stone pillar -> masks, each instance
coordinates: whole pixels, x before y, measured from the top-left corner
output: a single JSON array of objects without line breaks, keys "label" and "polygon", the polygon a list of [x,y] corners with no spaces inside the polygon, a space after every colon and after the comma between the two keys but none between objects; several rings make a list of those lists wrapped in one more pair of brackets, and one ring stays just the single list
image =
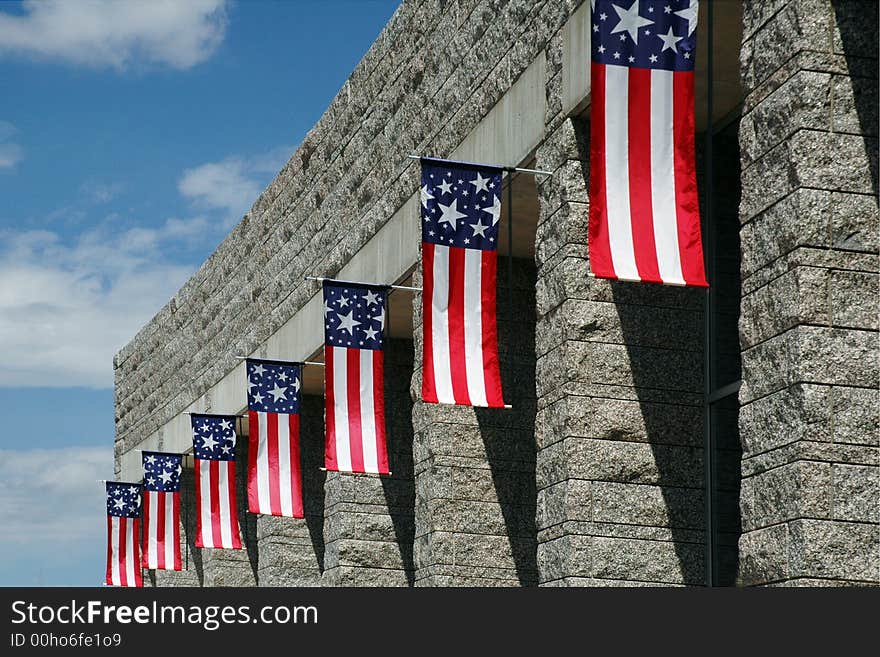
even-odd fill
[{"label": "stone pillar", "polygon": [[[536,581],[534,420],[535,414],[534,367],[534,263],[515,259],[513,298],[514,308],[510,307],[506,256],[499,259],[497,297],[499,351],[504,397],[513,409],[479,409],[421,402],[421,360],[416,362],[412,381],[416,498],[415,575],[417,586],[502,586],[533,585]],[[420,295],[414,296],[415,353],[421,358],[422,324]],[[420,281],[420,269],[414,277]]]},{"label": "stone pillar", "polygon": [[411,403],[409,399],[409,382],[412,375],[412,344],[409,340],[391,339],[385,343],[385,384],[386,428],[391,476],[385,477],[336,473],[327,473],[325,488],[324,532],[326,540],[325,570],[322,582],[324,586],[408,586],[413,584],[413,532],[414,496],[413,481]]},{"label": "stone pillar", "polygon": [[549,134],[537,152],[537,167],[555,172],[552,177],[539,180],[540,214],[536,237],[537,291],[536,353],[537,357],[537,515],[539,580],[541,585],[699,584],[704,581],[702,410],[702,290],[645,284],[610,282],[589,277],[587,246],[588,218],[588,121],[568,118]]},{"label": "stone pillar", "polygon": [[878,399],[877,3],[818,0],[791,0],[769,3],[756,1],[745,4],[742,73],[746,96],[741,126],[742,180],[741,224],[743,293],[740,326],[744,384],[740,394],[740,430],[743,447],[741,503],[743,530],[740,546],[740,582],[746,585],[805,585],[880,582],[880,552],[878,464]]},{"label": "stone pillar", "polygon": [[257,516],[257,540],[259,556],[259,581],[261,586],[320,586],[324,563],[324,539],[323,534],[325,473],[319,469],[323,466],[324,438],[323,414],[324,402],[323,396],[311,395],[302,395],[300,407],[300,461],[302,477],[304,518],[300,519],[265,515]]}]

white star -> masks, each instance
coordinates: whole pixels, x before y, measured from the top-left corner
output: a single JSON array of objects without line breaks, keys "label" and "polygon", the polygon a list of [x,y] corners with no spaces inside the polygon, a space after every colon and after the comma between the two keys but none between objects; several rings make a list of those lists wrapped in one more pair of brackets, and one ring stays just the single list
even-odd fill
[{"label": "white star", "polygon": [[279,387],[276,383],[273,389],[268,392],[274,397],[273,401],[277,403],[281,399],[286,399],[286,393],[287,387]]},{"label": "white star", "polygon": [[148,484],[151,486],[155,485],[155,478],[153,477],[149,477],[147,480]]},{"label": "white star", "polygon": [[114,504],[118,510],[124,508],[125,503],[121,498],[114,501]]},{"label": "white star", "polygon": [[628,61],[631,63],[633,63],[635,61],[635,57],[631,55],[628,57]]},{"label": "white star", "polygon": [[456,229],[456,219],[467,217],[466,214],[459,212],[457,205],[457,199],[454,199],[451,205],[438,204],[442,211],[442,215],[438,223],[448,223],[454,231]]},{"label": "white star", "polygon": [[607,18],[607,14],[605,14],[604,12],[599,15],[600,20],[605,21]]},{"label": "white star", "polygon": [[253,382],[252,380],[248,379],[248,392],[251,392],[252,388],[257,387],[258,387],[259,384]]},{"label": "white star", "polygon": [[643,26],[653,24],[654,21],[639,16],[639,4],[640,0],[635,0],[629,9],[624,9],[617,5],[612,5],[620,19],[616,26],[612,30],[611,34],[624,31],[628,32],[634,43],[638,44],[638,29]]},{"label": "white star", "polygon": [[203,438],[203,448],[207,450],[213,450],[217,443],[212,434],[208,436]]},{"label": "white star", "polygon": [[227,419],[226,421],[225,419],[220,422],[220,426],[223,431],[225,431],[231,428],[231,424]]},{"label": "white star", "polygon": [[683,55],[685,59],[689,59],[691,54],[690,52],[685,52]]},{"label": "white star", "polygon": [[489,178],[483,178],[480,173],[477,173],[477,178],[469,183],[475,187],[474,193],[478,193],[481,191],[488,191],[487,183],[489,183],[491,179]]},{"label": "white star", "polygon": [[671,7],[667,5],[668,6],[664,6],[664,13],[668,14],[671,13]]},{"label": "white star", "polygon": [[350,301],[347,297],[341,296],[338,302],[338,304],[340,308],[345,307],[349,304]]},{"label": "white star", "polygon": [[620,54],[619,52],[615,52],[613,56],[614,56],[615,59],[619,59],[620,58]]},{"label": "white star", "polygon": [[470,224],[474,232],[473,235],[475,237],[479,235],[485,238],[486,237],[485,231],[491,226],[487,225],[483,225],[480,221],[474,224]]},{"label": "white star", "polygon": [[445,180],[439,185],[439,189],[440,189],[442,194],[446,194],[450,193],[451,185],[452,184]]},{"label": "white star", "polygon": [[365,330],[366,338],[369,340],[376,340],[376,335],[380,332],[370,327],[369,327]]},{"label": "white star", "polygon": [[678,36],[673,33],[673,28],[670,26],[668,31],[665,35],[661,34],[656,34],[657,37],[663,41],[663,46],[661,50],[661,53],[668,49],[670,49],[677,54],[676,43],[683,38]]},{"label": "white star", "polygon": [[265,373],[265,369],[263,365],[261,364],[257,364],[259,365],[255,366],[253,371],[256,375],[260,376]]},{"label": "white star", "polygon": [[379,299],[379,295],[375,293],[371,290],[367,290],[365,298],[365,301],[368,306],[375,303],[378,303]]},{"label": "white star", "polygon": [[599,32],[599,27],[598,25],[594,25],[593,27],[593,31],[595,32]]},{"label": "white star", "polygon": [[421,203],[426,210],[428,206],[428,201],[436,198],[430,194],[428,186],[424,185],[421,189]]},{"label": "white star", "polygon": [[285,371],[283,371],[278,375],[277,379],[283,382],[286,382],[289,377],[288,376]]},{"label": "white star", "polygon": [[258,404],[262,404],[264,398],[262,394],[258,391],[254,396],[253,394],[254,403],[260,405]]},{"label": "white star", "polygon": [[605,51],[605,47],[601,45],[598,47],[598,51],[601,53],[604,53]]},{"label": "white star", "polygon": [[352,329],[356,326],[360,325],[361,323],[354,320],[353,317],[353,310],[344,316],[340,313],[337,313],[337,317],[341,324],[337,327],[339,331],[346,330],[350,335],[354,335]]},{"label": "white star", "polygon": [[231,448],[231,446],[227,445],[223,445],[225,446],[221,447],[221,451],[225,454],[227,454],[230,452]]},{"label": "white star", "polygon": [[292,387],[293,387],[295,392],[298,392],[300,388],[300,382],[298,378],[295,378],[293,382]]},{"label": "white star", "polygon": [[501,206],[500,197],[493,197],[493,205],[481,208],[482,211],[488,213],[492,218],[492,226],[498,223],[500,219],[501,210]]},{"label": "white star", "polygon": [[325,298],[324,303],[324,311],[325,317],[332,309],[328,304],[327,300]]},{"label": "white star", "polygon": [[155,457],[152,455],[150,455],[145,458],[145,462],[150,465],[153,465],[155,462]]},{"label": "white star", "polygon": [[691,36],[697,27],[698,19],[698,0],[691,0],[691,5],[687,8],[673,13],[678,16],[688,21],[688,36]]},{"label": "white star", "polygon": [[172,474],[166,471],[163,471],[159,476],[162,480],[163,484],[168,484],[172,478]]},{"label": "white star", "polygon": [[652,63],[656,63],[658,59],[657,55],[656,54],[652,54],[649,58]]},{"label": "white star", "polygon": [[381,308],[379,313],[371,319],[374,321],[378,321],[380,324],[380,328],[384,328],[385,314],[385,309]]}]

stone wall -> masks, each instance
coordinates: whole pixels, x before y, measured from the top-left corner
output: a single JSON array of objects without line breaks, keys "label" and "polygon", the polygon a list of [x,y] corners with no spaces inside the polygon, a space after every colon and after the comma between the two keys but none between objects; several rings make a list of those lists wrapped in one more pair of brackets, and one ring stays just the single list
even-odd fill
[{"label": "stone wall", "polygon": [[876,3],[819,0],[759,1],[746,4],[741,69],[746,90],[741,129],[743,195],[740,208],[743,292],[740,326],[744,382],[741,394],[740,430],[743,446],[741,511],[744,531],[740,544],[740,579],[744,585],[808,585],[880,582],[880,480],[878,476],[878,392],[877,11]]}]

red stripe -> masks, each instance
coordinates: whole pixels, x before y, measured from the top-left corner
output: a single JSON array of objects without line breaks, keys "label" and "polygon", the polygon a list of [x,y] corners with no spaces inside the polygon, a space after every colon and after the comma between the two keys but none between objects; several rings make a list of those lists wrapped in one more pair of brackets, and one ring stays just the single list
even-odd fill
[{"label": "red stripe", "polygon": [[422,247],[423,280],[422,303],[423,345],[422,398],[425,402],[438,403],[434,371],[432,334],[432,315],[431,311],[434,285],[433,271],[434,257],[434,244],[423,242]]},{"label": "red stripe", "polygon": [[333,360],[333,346],[325,345],[325,423],[326,427],[325,450],[325,468],[329,471],[338,471],[337,457],[335,443],[336,439],[335,430],[334,398],[333,389],[334,382],[333,373],[334,369]]},{"label": "red stripe", "polygon": [[292,508],[294,517],[300,518],[304,517],[301,476],[299,439],[300,429],[300,421],[299,414],[288,414],[290,442],[289,450],[290,456],[290,480],[289,484],[291,488]]},{"label": "red stripe", "polygon": [[[157,534],[156,540],[157,548],[157,565],[158,569],[165,569],[167,565],[165,561],[165,547],[166,543],[165,538],[165,493],[156,493],[157,503],[157,510],[156,508],[157,518],[156,528]],[[144,497],[148,498],[152,496],[148,491]]]},{"label": "red stripe", "polygon": [[120,586],[129,586],[128,581],[126,563],[126,555],[127,549],[126,542],[127,518],[120,516],[118,527],[119,529],[117,539],[118,550],[117,559],[120,576]]},{"label": "red stripe", "polygon": [[639,277],[644,281],[653,282],[661,282],[656,250],[653,221],[651,178],[651,143],[650,122],[651,100],[651,70],[643,68],[630,68],[628,72],[628,156],[629,178],[630,213],[634,254]]},{"label": "red stripe", "polygon": [[678,238],[682,272],[686,285],[707,287],[703,257],[695,166],[694,137],[694,72],[673,72],[673,118],[675,174],[675,193],[677,213]]},{"label": "red stripe", "polygon": [[279,448],[278,424],[279,418],[277,413],[266,413],[267,429],[268,480],[269,488],[269,502],[271,515],[281,515],[280,491]]},{"label": "red stripe", "polygon": [[377,457],[378,471],[383,474],[389,474],[389,469],[385,423],[384,388],[384,353],[380,350],[374,350],[372,354],[373,372],[373,397],[375,424]]},{"label": "red stripe", "polygon": [[360,376],[360,349],[346,349],[346,363],[349,439],[351,459],[351,467],[353,472],[364,472],[361,417]]},{"label": "red stripe", "polygon": [[142,574],[139,541],[140,534],[139,529],[139,524],[140,522],[138,518],[133,518],[131,530],[132,534],[133,558],[135,581],[132,586],[143,587]]},{"label": "red stripe", "polygon": [[[489,407],[503,407],[504,403],[502,390],[498,352],[496,302],[497,270],[497,251],[482,251],[481,272],[481,315],[482,337],[482,352],[484,376],[487,403]],[[514,321],[512,316],[509,321]]]},{"label": "red stripe", "polygon": [[199,548],[204,547],[202,538],[204,529],[202,526],[202,507],[203,501],[201,495],[201,471],[199,459],[194,459],[195,488],[196,502],[196,519],[197,525],[194,545]]},{"label": "red stripe", "polygon": [[220,462],[214,460],[209,460],[209,478],[210,504],[213,546],[217,547],[222,545],[221,522],[220,516],[219,473]]},{"label": "red stripe", "polygon": [[146,530],[143,535],[143,548],[142,552],[143,562],[143,567],[148,569],[150,568],[149,559],[150,554],[149,549],[149,529],[151,525],[150,521],[152,512],[151,505],[151,492],[145,490],[143,497],[143,514],[145,521],[145,526]]},{"label": "red stripe", "polygon": [[449,298],[448,313],[450,364],[453,392],[453,396],[456,404],[467,405],[471,404],[468,392],[466,370],[464,315],[465,261],[465,249],[457,247],[449,247]]},{"label": "red stripe", "polygon": [[[232,549],[242,549],[240,530],[237,513],[237,495],[236,466],[235,461],[224,462],[227,469],[228,494],[229,502],[229,514],[230,532],[232,536]],[[219,464],[221,462],[214,462]]]},{"label": "red stripe", "polygon": [[247,477],[248,509],[251,513],[260,513],[259,504],[257,465],[257,457],[259,445],[259,414],[255,411],[249,410],[248,464]]},{"label": "red stripe", "polygon": [[112,579],[113,545],[112,516],[108,515],[107,518],[107,559],[105,583],[108,585],[113,585],[114,583]]},{"label": "red stripe", "polygon": [[182,570],[180,527],[180,492],[172,493],[173,499],[173,520],[171,537],[174,542],[174,570]]},{"label": "red stripe", "polygon": [[591,63],[591,135],[590,139],[589,230],[588,244],[591,271],[596,276],[602,278],[616,278],[611,253],[608,229],[605,168],[605,66],[601,64]]}]

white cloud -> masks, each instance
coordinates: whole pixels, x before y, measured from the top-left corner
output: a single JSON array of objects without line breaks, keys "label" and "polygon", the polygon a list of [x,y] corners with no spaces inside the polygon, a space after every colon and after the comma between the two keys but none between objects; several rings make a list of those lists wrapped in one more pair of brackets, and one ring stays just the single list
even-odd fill
[{"label": "white cloud", "polygon": [[102,447],[71,447],[55,449],[0,450],[0,524],[3,528],[4,546],[18,552],[31,544],[36,548],[49,540],[60,547],[92,535],[96,549],[100,549],[106,525],[104,489],[97,480],[113,477],[113,446]]},{"label": "white cloud", "polygon": [[194,266],[174,263],[164,253],[169,246],[176,246],[180,240],[193,239],[208,225],[202,216],[190,220],[170,219],[160,228],[118,228],[112,225],[91,229],[66,242],[57,234],[49,231],[0,232],[0,341],[5,355],[0,362],[0,386],[79,386],[106,387],[112,385],[112,356],[166,303],[193,272]]},{"label": "white cloud", "polygon": [[217,162],[206,163],[185,171],[178,184],[179,192],[202,208],[225,210],[228,215],[227,226],[239,220],[255,201],[265,186],[267,175],[275,175],[288,160],[294,148],[287,146],[281,146],[266,153],[250,157],[233,156]]},{"label": "white cloud", "polygon": [[21,15],[0,11],[0,52],[46,59],[59,59],[76,65],[123,70],[133,65],[163,65],[179,69],[189,68],[208,59],[224,39],[227,21],[225,0],[81,0],[77,3],[66,0],[24,0]]},{"label": "white cloud", "polygon": [[23,150],[19,144],[8,141],[17,131],[14,125],[5,121],[0,121],[0,170],[13,168],[23,157]]}]

